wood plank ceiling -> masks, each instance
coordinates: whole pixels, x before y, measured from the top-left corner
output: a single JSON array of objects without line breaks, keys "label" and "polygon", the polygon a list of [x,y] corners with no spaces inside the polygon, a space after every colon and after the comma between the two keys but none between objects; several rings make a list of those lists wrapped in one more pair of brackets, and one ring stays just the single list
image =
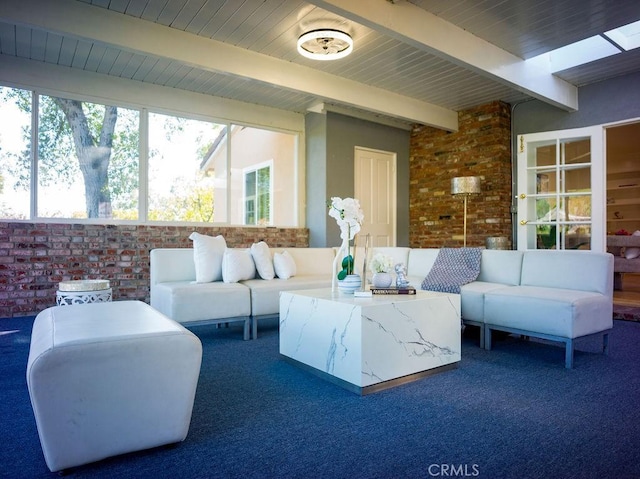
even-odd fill
[{"label": "wood plank ceiling", "polygon": [[[101,0],[5,0],[0,3],[0,81],[4,58],[14,57],[222,97],[302,113],[311,108],[326,108],[358,114],[373,115],[406,124],[423,123],[450,130],[457,128],[456,112],[495,100],[513,103],[534,97],[569,111],[577,107],[577,87],[640,70],[640,52],[627,52],[551,75],[541,65],[531,65],[526,60],[558,47],[640,19],[640,3],[636,0],[542,0],[461,1],[437,0]],[[355,41],[354,53],[341,61],[321,62],[305,59],[296,52],[295,43],[300,34],[318,28],[333,28],[347,31]]]}]

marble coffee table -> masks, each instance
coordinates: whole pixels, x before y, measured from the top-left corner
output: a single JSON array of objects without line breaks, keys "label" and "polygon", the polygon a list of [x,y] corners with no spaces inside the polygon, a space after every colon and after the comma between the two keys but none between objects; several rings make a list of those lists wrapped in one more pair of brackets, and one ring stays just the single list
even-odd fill
[{"label": "marble coffee table", "polygon": [[356,297],[324,289],[281,292],[280,300],[279,340],[280,354],[284,359],[345,388],[362,395],[388,388],[456,367],[461,358],[460,296],[455,294],[420,291],[415,295],[375,295],[371,297]]}]

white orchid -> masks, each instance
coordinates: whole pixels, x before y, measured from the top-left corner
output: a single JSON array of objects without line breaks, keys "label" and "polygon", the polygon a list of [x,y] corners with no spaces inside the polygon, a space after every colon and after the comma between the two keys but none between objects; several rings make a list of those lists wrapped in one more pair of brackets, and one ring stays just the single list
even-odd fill
[{"label": "white orchid", "polygon": [[[349,198],[332,197],[330,202],[326,202],[329,209],[329,215],[335,219],[341,231],[341,238],[343,242],[339,252],[344,252],[346,255],[342,261],[342,270],[338,273],[337,278],[342,281],[347,275],[354,273],[355,260],[351,253],[350,241],[354,239],[356,235],[360,230],[364,218],[364,214],[357,199]],[[339,256],[336,255],[333,268],[335,272]],[[335,278],[331,288],[335,291]]]},{"label": "white orchid", "polygon": [[360,230],[364,218],[364,214],[357,199],[351,198],[347,198],[343,199],[338,197],[332,197],[329,206],[329,216],[333,217],[336,221],[341,230],[341,240],[351,241]]}]

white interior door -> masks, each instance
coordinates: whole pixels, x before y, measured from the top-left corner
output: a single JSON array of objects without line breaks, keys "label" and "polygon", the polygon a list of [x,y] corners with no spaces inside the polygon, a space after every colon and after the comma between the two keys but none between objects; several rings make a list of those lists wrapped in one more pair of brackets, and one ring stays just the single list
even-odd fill
[{"label": "white interior door", "polygon": [[604,134],[602,126],[525,135],[518,136],[517,223],[517,244],[519,250],[532,249],[588,249],[598,251],[606,251],[606,219],[605,174],[603,138]]},{"label": "white interior door", "polygon": [[355,197],[359,200],[365,216],[360,235],[364,237],[367,233],[371,235],[371,246],[396,246],[396,165],[397,157],[396,153],[369,149],[356,146],[354,158],[355,183],[354,187]]}]

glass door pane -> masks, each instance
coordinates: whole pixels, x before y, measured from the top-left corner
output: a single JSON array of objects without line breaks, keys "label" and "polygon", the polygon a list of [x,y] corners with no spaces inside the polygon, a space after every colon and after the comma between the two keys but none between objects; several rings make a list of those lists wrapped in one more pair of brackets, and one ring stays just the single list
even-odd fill
[{"label": "glass door pane", "polygon": [[[604,223],[599,219],[603,206],[593,207],[596,202],[604,204],[602,173],[603,169],[601,127],[587,129],[526,135],[519,138],[520,150],[518,154],[518,249],[598,249],[604,247]],[[598,214],[598,224],[594,226],[593,215],[594,209]],[[592,235],[597,230],[598,240],[595,248]]]}]

